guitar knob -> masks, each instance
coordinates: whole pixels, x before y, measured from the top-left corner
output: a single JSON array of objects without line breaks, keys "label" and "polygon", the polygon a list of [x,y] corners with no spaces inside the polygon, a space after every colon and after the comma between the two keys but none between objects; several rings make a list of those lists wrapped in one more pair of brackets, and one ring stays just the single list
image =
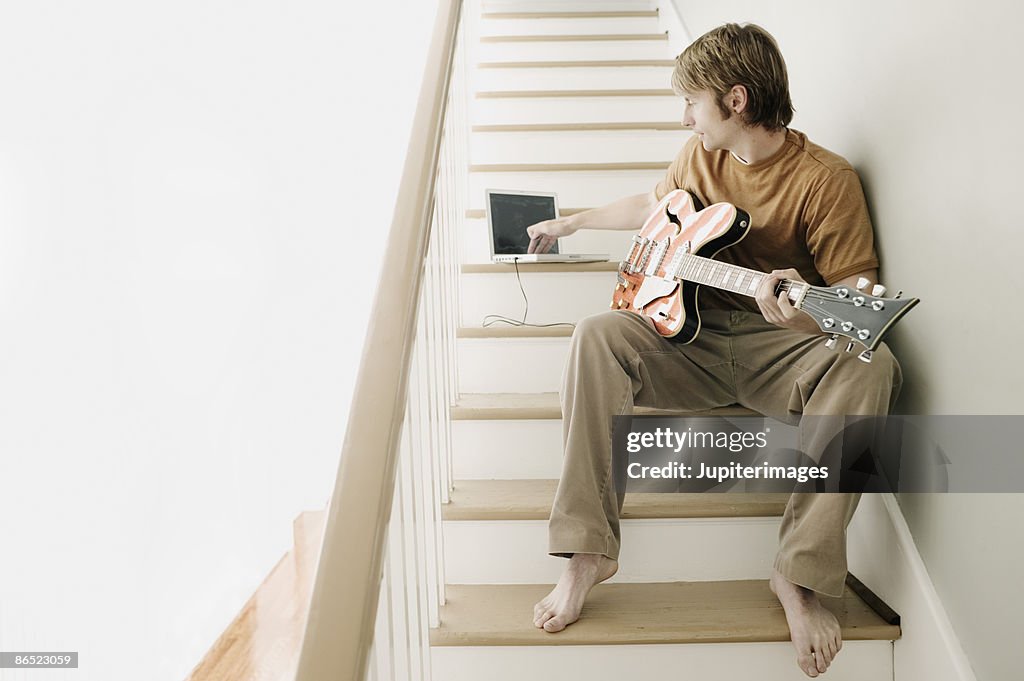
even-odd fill
[{"label": "guitar knob", "polygon": [[830,349],[835,349],[838,339],[838,334],[832,334],[829,339],[825,342],[825,346]]},{"label": "guitar knob", "polygon": [[872,360],[872,356],[873,354],[871,350],[866,350],[858,355],[858,358],[866,363],[870,363]]},{"label": "guitar knob", "polygon": [[885,285],[877,284],[872,287],[871,295],[877,297],[881,297],[885,295],[886,289]]},{"label": "guitar knob", "polygon": [[867,278],[861,277],[857,279],[856,288],[858,290],[863,290],[870,282]]}]

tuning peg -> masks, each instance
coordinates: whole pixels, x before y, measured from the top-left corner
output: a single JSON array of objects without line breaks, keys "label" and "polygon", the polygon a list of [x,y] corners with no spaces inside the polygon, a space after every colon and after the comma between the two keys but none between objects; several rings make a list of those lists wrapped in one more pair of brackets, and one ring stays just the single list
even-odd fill
[{"label": "tuning peg", "polygon": [[858,290],[863,290],[870,282],[867,278],[861,277],[857,279],[856,288]]},{"label": "tuning peg", "polygon": [[847,353],[851,352],[854,347],[855,343],[851,340],[846,347],[845,352],[848,352]]},{"label": "tuning peg", "polygon": [[903,291],[901,290],[900,289],[894,297],[894,299],[899,299],[902,295]]},{"label": "tuning peg", "polygon": [[829,339],[825,342],[825,346],[830,349],[835,349],[838,338],[838,334],[832,334]]},{"label": "tuning peg", "polygon": [[873,354],[871,350],[866,350],[858,355],[858,358],[866,363],[870,363],[872,360],[872,356]]},{"label": "tuning peg", "polygon": [[875,284],[872,288],[871,295],[877,297],[883,297],[887,289],[884,285],[879,284]]}]

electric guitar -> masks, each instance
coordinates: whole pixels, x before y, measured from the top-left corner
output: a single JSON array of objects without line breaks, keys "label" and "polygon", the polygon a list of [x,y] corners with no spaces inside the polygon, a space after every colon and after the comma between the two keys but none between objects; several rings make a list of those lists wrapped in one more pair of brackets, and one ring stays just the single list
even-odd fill
[{"label": "electric guitar", "polygon": [[[697,337],[701,324],[697,304],[698,288],[703,285],[753,297],[767,274],[714,260],[718,252],[743,240],[750,228],[750,218],[746,212],[728,203],[718,203],[705,208],[689,193],[680,189],[667,194],[632,241],[627,257],[620,265],[610,308],[628,310],[650,317],[660,334],[677,342],[689,343]],[[883,298],[885,288],[877,284],[869,294],[860,290],[869,283],[864,279],[856,288],[845,286],[821,287],[794,280],[782,280],[775,290],[776,296],[785,291],[794,307],[808,313],[823,331],[833,334],[825,344],[833,349],[841,335],[850,339],[846,351],[852,350],[856,341],[866,349],[858,357],[870,363],[872,353],[897,321],[919,302],[918,298],[900,299],[902,291],[892,298]]]}]

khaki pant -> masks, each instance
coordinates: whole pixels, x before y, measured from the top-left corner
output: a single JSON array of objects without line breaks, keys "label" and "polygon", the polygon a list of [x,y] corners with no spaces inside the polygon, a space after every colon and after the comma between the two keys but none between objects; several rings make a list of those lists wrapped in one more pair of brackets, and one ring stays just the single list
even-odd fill
[{"label": "khaki pant", "polygon": [[[856,351],[844,353],[845,341],[840,341],[838,352],[825,347],[823,335],[811,335],[776,327],[757,314],[741,311],[703,310],[702,327],[697,339],[686,346],[663,339],[638,314],[614,310],[583,319],[574,331],[561,394],[565,459],[549,522],[549,554],[568,558],[574,553],[599,553],[617,561],[620,548],[619,515],[625,495],[617,493],[612,473],[611,439],[614,415],[631,414],[634,405],[687,412],[737,404],[792,423],[800,415],[882,415],[888,413],[902,384],[899,365],[884,344],[877,349],[870,365],[859,360]],[[841,596],[846,575],[846,528],[859,500],[859,494],[821,493],[794,493],[790,498],[780,527],[780,548],[773,566],[788,580],[827,595]],[[818,461],[821,445],[804,441],[804,452]]]}]

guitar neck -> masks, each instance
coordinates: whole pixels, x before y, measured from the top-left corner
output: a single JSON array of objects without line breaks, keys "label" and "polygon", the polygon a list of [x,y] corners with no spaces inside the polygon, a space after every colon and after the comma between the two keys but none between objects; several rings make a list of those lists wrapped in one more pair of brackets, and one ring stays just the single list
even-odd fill
[{"label": "guitar neck", "polygon": [[[768,274],[684,252],[677,252],[666,272],[676,278],[751,297],[755,296],[757,290]],[[793,303],[800,302],[808,285],[789,279],[781,281],[775,291],[776,295],[784,291],[788,291],[788,296]]]}]

